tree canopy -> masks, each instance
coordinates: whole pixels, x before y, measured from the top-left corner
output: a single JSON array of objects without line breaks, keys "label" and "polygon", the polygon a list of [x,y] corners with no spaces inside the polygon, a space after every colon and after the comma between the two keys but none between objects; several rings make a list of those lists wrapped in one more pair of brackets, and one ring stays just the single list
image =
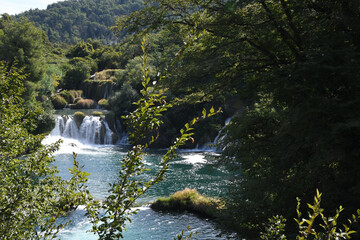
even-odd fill
[{"label": "tree canopy", "polygon": [[357,162],[359,158],[360,114],[358,110],[360,86],[359,55],[360,19],[360,5],[358,1],[329,1],[325,0],[307,1],[267,1],[263,0],[249,1],[196,1],[190,0],[168,1],[156,1],[148,1],[145,8],[117,21],[118,29],[139,34],[167,28],[175,29],[184,35],[203,32],[202,36],[184,54],[184,58],[177,67],[175,83],[182,84],[182,88],[201,89],[207,95],[218,93],[223,96],[233,96],[239,99],[238,113],[224,130],[219,147],[224,150],[218,162],[227,166],[234,171],[234,188],[231,211],[236,213],[236,223],[248,223],[249,227],[261,228],[261,223],[269,216],[280,213],[287,217],[292,216],[296,197],[307,198],[317,187],[332,200],[326,203],[333,209],[341,203],[349,210],[357,209],[360,198],[358,181],[359,169]]},{"label": "tree canopy", "polygon": [[22,72],[14,67],[8,69],[4,62],[0,62],[0,143],[0,221],[0,236],[5,239],[38,239],[51,238],[64,226],[56,222],[56,219],[65,214],[69,210],[84,202],[86,195],[83,185],[86,181],[86,174],[80,171],[76,161],[74,161],[74,167],[70,170],[72,177],[68,182],[55,175],[59,172],[51,164],[55,160],[52,153],[58,149],[58,144],[42,146],[41,141],[44,136],[31,134],[36,128],[37,115],[41,114],[42,108],[30,109],[22,107],[23,101],[21,95],[24,90],[23,82],[26,77]]}]

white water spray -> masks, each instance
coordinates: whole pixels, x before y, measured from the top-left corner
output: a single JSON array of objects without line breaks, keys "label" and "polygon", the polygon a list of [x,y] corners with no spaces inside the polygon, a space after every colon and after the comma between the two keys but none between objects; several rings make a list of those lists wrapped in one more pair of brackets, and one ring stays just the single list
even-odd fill
[{"label": "white water spray", "polygon": [[81,123],[80,127],[78,127],[75,121],[72,116],[58,116],[56,120],[56,125],[50,134],[51,137],[59,137],[75,139],[84,144],[91,144],[89,145],[98,144],[113,144],[113,136],[114,134],[106,122],[97,116],[86,116]]}]

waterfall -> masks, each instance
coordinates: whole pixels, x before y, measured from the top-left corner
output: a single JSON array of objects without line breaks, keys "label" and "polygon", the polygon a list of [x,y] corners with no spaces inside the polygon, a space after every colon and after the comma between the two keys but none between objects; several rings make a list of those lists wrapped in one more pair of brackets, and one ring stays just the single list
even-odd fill
[{"label": "waterfall", "polygon": [[56,119],[56,123],[55,127],[50,134],[50,136],[56,137],[71,138],[77,140],[82,143],[87,144],[113,144],[113,140],[114,134],[108,125],[108,123],[97,116],[85,116],[79,128],[72,116],[58,116]]},{"label": "waterfall", "polygon": [[112,91],[113,87],[113,85],[111,84],[106,84],[105,87],[104,91],[104,95],[103,97],[104,99],[108,99]]},{"label": "waterfall", "polygon": [[128,140],[128,134],[124,131],[123,130],[120,122],[117,118],[116,121],[114,123],[114,128],[116,131],[116,135],[117,133],[118,139],[117,144],[122,145],[128,145],[130,144]]},{"label": "waterfall", "polygon": [[223,130],[230,121],[233,118],[231,117],[230,117],[226,119],[225,124],[220,130],[218,133],[218,134],[215,138],[213,142],[211,142],[204,144],[199,150],[199,146],[197,144],[196,148],[197,150],[208,151],[214,151],[214,152],[218,151],[217,147],[216,146],[218,140]]}]

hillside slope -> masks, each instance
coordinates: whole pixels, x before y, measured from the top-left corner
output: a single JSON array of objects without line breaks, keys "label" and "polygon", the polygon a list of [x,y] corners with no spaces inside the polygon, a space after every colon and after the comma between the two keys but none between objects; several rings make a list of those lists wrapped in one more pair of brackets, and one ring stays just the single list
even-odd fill
[{"label": "hillside slope", "polygon": [[69,0],[67,1],[63,1],[49,5],[45,10],[36,9],[27,11],[16,16],[17,18],[24,17],[35,23],[36,26],[44,30],[47,34],[50,41],[55,42],[75,43],[80,40],[85,40],[89,38],[98,39],[105,43],[110,43],[116,40],[114,33],[108,28],[115,24],[115,18],[142,8],[142,0]]}]

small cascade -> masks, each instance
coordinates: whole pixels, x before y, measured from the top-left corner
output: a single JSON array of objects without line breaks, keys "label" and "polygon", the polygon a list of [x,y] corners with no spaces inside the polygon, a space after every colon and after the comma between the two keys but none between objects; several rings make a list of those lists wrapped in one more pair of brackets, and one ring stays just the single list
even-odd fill
[{"label": "small cascade", "polygon": [[213,142],[211,142],[204,144],[200,149],[198,145],[197,144],[196,149],[204,151],[214,151],[214,152],[218,151],[217,147],[216,146],[218,139],[219,141],[219,137],[220,137],[223,130],[226,126],[231,120],[231,117],[230,117],[226,119],[224,127],[219,131],[217,136],[215,138]]},{"label": "small cascade", "polygon": [[106,129],[104,139],[104,144],[108,145],[113,144],[113,134],[114,134],[111,130],[107,122],[105,121],[104,120],[105,131]]},{"label": "small cascade", "polygon": [[111,84],[106,84],[104,92],[104,96],[103,97],[104,99],[108,99],[112,91],[113,87],[113,85]]},{"label": "small cascade", "polygon": [[87,144],[113,144],[114,134],[115,134],[108,125],[108,123],[97,116],[85,116],[80,126],[78,126],[72,116],[57,116],[56,123],[55,127],[49,135],[55,137],[71,138],[77,140],[82,143]]},{"label": "small cascade", "polygon": [[116,131],[116,135],[117,133],[118,139],[117,144],[122,145],[128,145],[130,144],[128,140],[128,134],[124,131],[123,130],[120,122],[117,118],[114,124],[114,128]]}]

